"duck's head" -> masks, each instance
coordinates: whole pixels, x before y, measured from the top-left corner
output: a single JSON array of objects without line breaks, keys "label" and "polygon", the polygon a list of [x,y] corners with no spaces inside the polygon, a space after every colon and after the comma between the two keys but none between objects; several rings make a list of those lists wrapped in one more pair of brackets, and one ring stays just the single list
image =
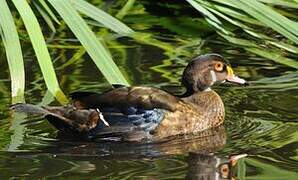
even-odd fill
[{"label": "duck's head", "polygon": [[213,84],[218,83],[223,83],[227,81],[238,84],[246,84],[246,81],[234,75],[233,71],[231,67],[223,57],[217,54],[205,54],[207,55],[202,55],[195,58],[188,64],[183,73],[182,83],[186,88],[188,94],[192,94],[199,91],[204,91],[210,88]]}]

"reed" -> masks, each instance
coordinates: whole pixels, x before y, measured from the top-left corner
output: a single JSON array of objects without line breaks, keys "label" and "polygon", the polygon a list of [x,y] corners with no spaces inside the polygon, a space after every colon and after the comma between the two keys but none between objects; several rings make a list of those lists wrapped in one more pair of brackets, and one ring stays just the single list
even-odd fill
[{"label": "reed", "polygon": [[[31,6],[34,6],[53,32],[56,32],[55,25],[60,24],[58,18],[48,5],[52,5],[53,9],[58,12],[58,13],[78,39],[109,83],[114,84],[114,83],[127,85],[129,84],[114,62],[109,52],[102,42],[97,37],[80,14],[82,13],[97,21],[104,26],[123,36],[131,35],[134,32],[127,26],[103,11],[97,8],[86,1],[80,0],[75,1],[55,0],[43,1],[45,0],[34,1],[30,4],[25,0],[12,0],[12,3],[16,8],[24,24],[36,55],[44,80],[48,89],[56,98],[60,103],[64,104],[68,101],[59,85],[54,68],[41,27],[37,19],[37,14],[34,14]],[[10,71],[13,103],[24,102],[25,82],[25,73],[22,52],[16,26],[15,26],[11,11],[5,0],[0,0],[1,7],[0,20],[2,40],[5,48]]]}]

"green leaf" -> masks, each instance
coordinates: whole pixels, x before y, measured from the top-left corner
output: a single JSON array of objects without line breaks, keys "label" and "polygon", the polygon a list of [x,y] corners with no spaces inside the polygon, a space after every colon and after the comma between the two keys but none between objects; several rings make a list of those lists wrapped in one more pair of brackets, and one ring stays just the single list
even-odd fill
[{"label": "green leaf", "polygon": [[59,101],[66,104],[67,100],[65,96],[61,90],[59,86],[50,56],[39,24],[36,17],[33,12],[26,0],[12,0],[12,1],[20,14],[25,26],[33,46],[35,52],[37,57],[38,62],[40,67],[46,84],[49,90],[57,99]]},{"label": "green leaf", "polygon": [[279,53],[278,53],[271,51],[266,51],[262,49],[258,48],[246,48],[246,50],[258,55],[272,60],[278,63],[283,64],[290,67],[297,69],[298,69],[298,62],[288,58],[284,57]]},{"label": "green leaf", "polygon": [[50,8],[44,0],[39,0],[39,2],[47,12],[57,24],[60,24],[59,20],[57,18]]},{"label": "green leaf", "polygon": [[284,0],[258,0],[258,1],[269,4],[282,6],[291,8],[295,8],[298,9],[298,3],[286,1]]},{"label": "green leaf", "polygon": [[244,46],[243,48],[248,51],[258,55],[269,59],[275,62],[288,66],[293,68],[298,69],[298,62],[294,60],[284,57],[283,57],[281,53],[273,51],[269,49],[265,49],[261,47],[260,47],[254,42],[249,40],[238,38],[227,36],[223,34],[219,33],[220,35],[228,41],[239,46],[239,45]]},{"label": "green leaf", "polygon": [[0,25],[2,32],[1,34],[4,46],[5,46],[6,54],[10,72],[11,80],[12,103],[24,102],[25,79],[25,76],[23,60],[21,46],[19,40],[19,38],[16,27],[13,20],[12,14],[11,14],[8,6],[5,0],[0,0],[1,13],[0,14]]},{"label": "green leaf", "polygon": [[119,19],[123,19],[123,18],[133,6],[136,0],[127,0],[126,4],[125,4],[121,10],[116,14],[116,17]]},{"label": "green leaf", "polygon": [[33,2],[33,3],[36,8],[39,12],[49,27],[52,31],[53,32],[55,33],[56,31],[56,29],[52,21],[52,20],[44,10],[34,1]]},{"label": "green leaf", "polygon": [[[100,42],[95,35],[91,30],[83,19],[78,13],[71,2],[75,1],[55,0],[48,0],[51,4],[61,16],[72,31],[79,40],[93,60],[102,73],[111,84],[121,84],[128,85],[128,83],[112,59],[110,54]],[[92,11],[92,9],[88,9],[88,11]]]},{"label": "green leaf", "polygon": [[84,14],[97,21],[119,34],[124,35],[129,35],[133,33],[134,31],[124,24],[115,18],[105,12],[101,10],[89,3],[83,0],[73,0],[71,2],[73,6],[72,8],[74,7],[78,10]]},{"label": "green leaf", "polygon": [[189,3],[196,9],[206,16],[213,21],[218,24],[222,24],[220,20],[217,18],[205,8],[202,6],[197,2],[193,0],[185,0]]},{"label": "green leaf", "polygon": [[298,27],[297,23],[294,22],[283,16],[277,12],[271,9],[270,7],[263,4],[255,0],[251,0],[247,1],[248,0],[229,0],[229,1],[234,3],[239,8],[260,21],[273,29],[283,35],[297,44],[298,44]]},{"label": "green leaf", "polygon": [[232,33],[227,31],[222,27],[222,22],[210,12],[204,7],[202,6],[197,2],[193,0],[185,0],[188,2],[196,9],[201,12],[201,13],[205,15],[206,19],[207,22],[212,25],[219,30],[228,35]]}]

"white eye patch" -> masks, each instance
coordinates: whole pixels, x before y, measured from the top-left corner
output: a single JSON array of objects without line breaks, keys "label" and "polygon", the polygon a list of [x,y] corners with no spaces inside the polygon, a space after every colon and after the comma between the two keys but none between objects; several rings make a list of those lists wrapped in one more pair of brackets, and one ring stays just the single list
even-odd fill
[{"label": "white eye patch", "polygon": [[211,84],[212,86],[217,80],[217,78],[215,73],[212,69],[210,72],[212,81]]}]

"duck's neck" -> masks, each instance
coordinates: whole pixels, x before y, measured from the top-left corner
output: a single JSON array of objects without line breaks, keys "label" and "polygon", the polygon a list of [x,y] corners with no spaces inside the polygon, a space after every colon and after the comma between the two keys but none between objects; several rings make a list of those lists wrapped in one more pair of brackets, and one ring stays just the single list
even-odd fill
[{"label": "duck's neck", "polygon": [[186,98],[194,95],[195,94],[203,92],[211,91],[213,90],[209,87],[206,87],[206,88],[200,91],[196,92],[192,89],[194,88],[186,88],[186,92],[184,94],[180,95],[177,96],[181,98]]},{"label": "duck's neck", "polygon": [[203,113],[203,117],[204,115],[206,120],[207,118],[212,125],[220,124],[223,122],[225,111],[224,109],[224,105],[219,95],[214,91],[210,89],[211,90],[206,91],[202,91],[196,92],[189,96],[182,98],[184,101],[192,104],[196,107],[199,112]]}]

